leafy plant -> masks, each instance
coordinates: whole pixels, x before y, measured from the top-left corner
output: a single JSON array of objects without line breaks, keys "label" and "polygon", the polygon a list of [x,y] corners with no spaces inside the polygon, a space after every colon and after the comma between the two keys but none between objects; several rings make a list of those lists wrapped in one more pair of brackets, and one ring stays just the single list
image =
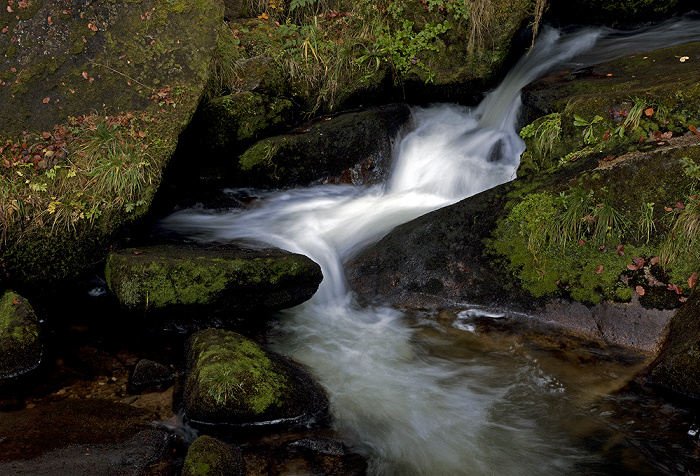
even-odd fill
[{"label": "leafy plant", "polygon": [[519,134],[522,139],[532,139],[536,154],[542,159],[537,163],[541,170],[547,168],[547,164],[551,166],[551,161],[545,165],[545,159],[550,156],[555,145],[559,139],[562,130],[561,125],[561,113],[553,113],[546,116],[542,117],[523,127]]},{"label": "leafy plant", "polygon": [[640,219],[637,226],[637,240],[641,242],[643,239],[645,243],[649,243],[651,236],[656,230],[656,226],[653,218],[654,214],[654,202],[650,202],[641,204]]},{"label": "leafy plant", "polygon": [[597,245],[604,245],[614,234],[617,239],[628,229],[629,224],[624,215],[615,209],[612,205],[609,200],[604,200],[597,204],[593,212],[593,216],[596,221],[595,229],[592,237]]},{"label": "leafy plant", "polygon": [[574,114],[574,126],[579,127],[584,127],[582,135],[585,144],[590,145],[598,142],[595,135],[595,125],[603,119],[601,116],[597,115],[590,121],[585,120],[585,119],[578,115]]}]

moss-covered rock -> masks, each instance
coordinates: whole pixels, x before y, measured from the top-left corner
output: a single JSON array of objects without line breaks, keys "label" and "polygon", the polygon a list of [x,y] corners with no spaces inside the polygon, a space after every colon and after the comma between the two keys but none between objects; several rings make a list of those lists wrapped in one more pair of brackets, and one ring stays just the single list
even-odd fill
[{"label": "moss-covered rock", "polygon": [[406,104],[395,104],[360,112],[320,118],[289,133],[260,141],[242,153],[234,172],[236,183],[270,187],[284,187],[296,185],[307,185],[319,181],[348,181],[360,183],[379,183],[390,167],[394,140],[401,127],[410,121],[410,110]]},{"label": "moss-covered rock", "polygon": [[[0,59],[0,141],[22,145],[53,130],[55,125],[66,124],[69,118],[89,115],[142,117],[148,120],[137,136],[146,151],[150,177],[131,200],[126,200],[113,190],[106,190],[99,199],[76,198],[85,185],[76,181],[75,190],[64,190],[72,199],[73,218],[55,223],[55,206],[65,197],[55,196],[38,182],[30,195],[3,197],[3,201],[15,208],[3,209],[4,234],[0,246],[0,262],[17,286],[34,285],[76,275],[106,255],[107,245],[121,224],[143,216],[160,182],[160,172],[172,155],[179,135],[191,118],[207,83],[213,51],[223,16],[223,7],[218,0],[204,0],[193,2],[154,0],[121,3],[103,0],[95,2],[26,2],[1,10]],[[37,182],[47,179],[41,165],[3,154],[11,166],[2,170],[3,185],[13,189],[27,183],[28,166],[38,178]],[[73,157],[64,157],[55,164],[69,171]]]},{"label": "moss-covered rock", "polygon": [[187,355],[187,376],[184,388],[183,400],[186,417],[195,422],[210,424],[260,424],[310,420],[326,409],[327,401],[323,393],[303,370],[283,358],[264,349],[254,342],[235,332],[213,329],[208,329],[194,334],[190,340]]},{"label": "moss-covered rock", "polygon": [[268,312],[294,306],[310,298],[315,292],[323,277],[319,266],[305,256],[272,249],[248,249],[236,247],[215,247],[160,245],[134,249],[126,249],[111,253],[108,258],[105,273],[108,285],[124,307],[134,310],[154,312],[188,312],[197,311],[252,312]]},{"label": "moss-covered rock", "polygon": [[40,329],[38,320],[32,308],[25,298],[12,291],[6,291],[0,298],[0,378],[9,378],[25,373],[37,367],[41,361],[42,349],[39,337]]},{"label": "moss-covered rock", "polygon": [[683,307],[676,312],[671,320],[669,331],[661,352],[657,359],[650,365],[647,379],[654,384],[658,385],[692,398],[700,398],[700,294],[696,291],[690,297]]},{"label": "moss-covered rock", "polygon": [[184,465],[182,471],[182,476],[232,476],[244,474],[244,470],[241,450],[237,447],[226,444],[215,438],[205,435],[196,439],[188,450]]}]

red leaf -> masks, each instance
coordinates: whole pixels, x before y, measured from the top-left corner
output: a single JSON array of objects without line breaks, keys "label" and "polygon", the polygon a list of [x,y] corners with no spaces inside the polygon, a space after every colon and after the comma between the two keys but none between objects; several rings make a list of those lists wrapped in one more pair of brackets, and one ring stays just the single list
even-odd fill
[{"label": "red leaf", "polygon": [[599,265],[596,267],[595,274],[599,274],[603,271],[604,267],[603,265]]},{"label": "red leaf", "polygon": [[601,160],[605,161],[609,161],[613,160],[616,156],[612,155],[611,156],[607,156]]},{"label": "red leaf", "polygon": [[51,136],[52,135],[48,132],[44,132],[43,131],[42,136],[45,139],[49,139]]},{"label": "red leaf", "polygon": [[657,131],[653,131],[653,135],[654,139],[658,141],[662,139],[662,134],[660,131],[656,130]]},{"label": "red leaf", "polygon": [[688,279],[688,286],[691,288],[693,288],[697,281],[698,277],[698,273],[694,271]]},{"label": "red leaf", "polygon": [[45,98],[41,101],[45,104],[49,103],[50,99],[51,98],[47,97]]},{"label": "red leaf", "polygon": [[679,296],[679,301],[683,303],[685,303],[688,299],[689,298],[685,296],[681,296],[680,298]]},{"label": "red leaf", "polygon": [[673,208],[665,206],[664,209],[665,211],[669,212],[673,210]]},{"label": "red leaf", "polygon": [[643,143],[644,141],[644,136],[642,135],[641,134],[638,140],[639,143]]},{"label": "red leaf", "polygon": [[604,134],[602,138],[603,141],[607,140],[611,135],[611,131],[609,130],[607,130]]},{"label": "red leaf", "polygon": [[678,285],[671,283],[672,284],[668,284],[667,289],[671,291],[673,291],[677,294],[682,294],[682,290]]},{"label": "red leaf", "polygon": [[644,258],[640,257],[634,257],[632,259],[634,266],[634,270],[639,270],[643,268],[645,263],[645,262]]},{"label": "red leaf", "polygon": [[16,297],[15,300],[14,298],[12,302],[13,304],[14,305],[18,305],[19,303],[19,301]]},{"label": "red leaf", "polygon": [[675,206],[675,208],[679,210],[682,210],[686,207],[685,206],[682,202],[677,202]]},{"label": "red leaf", "polygon": [[635,289],[638,295],[643,296],[644,296],[645,292],[644,288],[642,286],[638,285]]},{"label": "red leaf", "polygon": [[652,257],[650,261],[650,265],[655,265],[659,263],[660,259],[659,257]]},{"label": "red leaf", "polygon": [[578,245],[582,246],[587,244],[587,243],[584,239],[580,239],[578,242]]},{"label": "red leaf", "polygon": [[616,249],[617,254],[621,256],[623,256],[626,254],[622,251],[624,250],[624,245],[618,245]]}]

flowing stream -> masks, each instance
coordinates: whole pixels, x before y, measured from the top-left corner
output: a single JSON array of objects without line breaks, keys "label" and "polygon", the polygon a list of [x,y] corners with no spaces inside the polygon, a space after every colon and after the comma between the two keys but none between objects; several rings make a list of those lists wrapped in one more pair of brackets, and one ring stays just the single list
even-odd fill
[{"label": "flowing stream", "polygon": [[555,68],[580,67],[638,52],[700,39],[700,22],[683,18],[647,30],[627,33],[598,28],[564,34],[551,28],[543,31],[532,51],[517,64],[500,85],[476,109],[449,104],[414,109],[414,128],[396,142],[393,174],[385,185],[363,188],[336,185],[269,193],[250,210],[213,212],[191,209],[175,213],[163,221],[163,226],[201,240],[255,240],[309,256],[323,267],[324,281],[311,301],[283,313],[273,339],[276,349],[309,367],[329,394],[334,425],[368,457],[372,475],[561,474],[568,471],[600,475],[621,468],[636,468],[641,475],[675,471],[662,464],[648,466],[643,452],[618,465],[589,438],[590,434],[611,433],[604,409],[593,401],[622,383],[638,368],[628,365],[560,369],[553,359],[513,339],[484,331],[483,322],[508,315],[487,314],[473,308],[442,321],[380,307],[359,307],[346,287],[342,266],[343,261],[399,224],[514,178],[524,145],[516,131],[521,88]]}]

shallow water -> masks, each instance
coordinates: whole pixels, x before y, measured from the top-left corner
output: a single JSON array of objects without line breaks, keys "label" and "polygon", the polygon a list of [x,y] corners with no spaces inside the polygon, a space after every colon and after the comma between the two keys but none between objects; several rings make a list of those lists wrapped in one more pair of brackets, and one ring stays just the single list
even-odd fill
[{"label": "shallow water", "polygon": [[[627,410],[626,394],[615,394],[645,363],[630,355],[577,342],[563,351],[508,326],[509,316],[506,312],[484,313],[465,304],[464,312],[454,316],[412,315],[384,307],[360,307],[347,290],[342,268],[343,260],[401,223],[512,179],[524,146],[516,131],[520,88],[553,69],[590,64],[637,52],[700,39],[700,22],[685,19],[633,34],[588,28],[568,35],[552,30],[544,31],[535,47],[477,109],[447,104],[414,109],[415,128],[404,135],[395,150],[395,167],[388,184],[367,188],[331,186],[272,193],[248,211],[206,212],[188,209],[164,219],[162,226],[200,240],[254,240],[308,255],[321,265],[325,278],[313,300],[284,313],[271,338],[276,349],[307,365],[329,394],[334,425],[369,458],[372,475],[539,474],[684,473],[697,464],[692,453],[697,437],[688,433],[693,420],[682,410],[673,410],[673,429],[651,438],[655,430],[628,421],[653,419],[655,411],[615,419]],[[666,453],[681,461],[667,462]]]}]

